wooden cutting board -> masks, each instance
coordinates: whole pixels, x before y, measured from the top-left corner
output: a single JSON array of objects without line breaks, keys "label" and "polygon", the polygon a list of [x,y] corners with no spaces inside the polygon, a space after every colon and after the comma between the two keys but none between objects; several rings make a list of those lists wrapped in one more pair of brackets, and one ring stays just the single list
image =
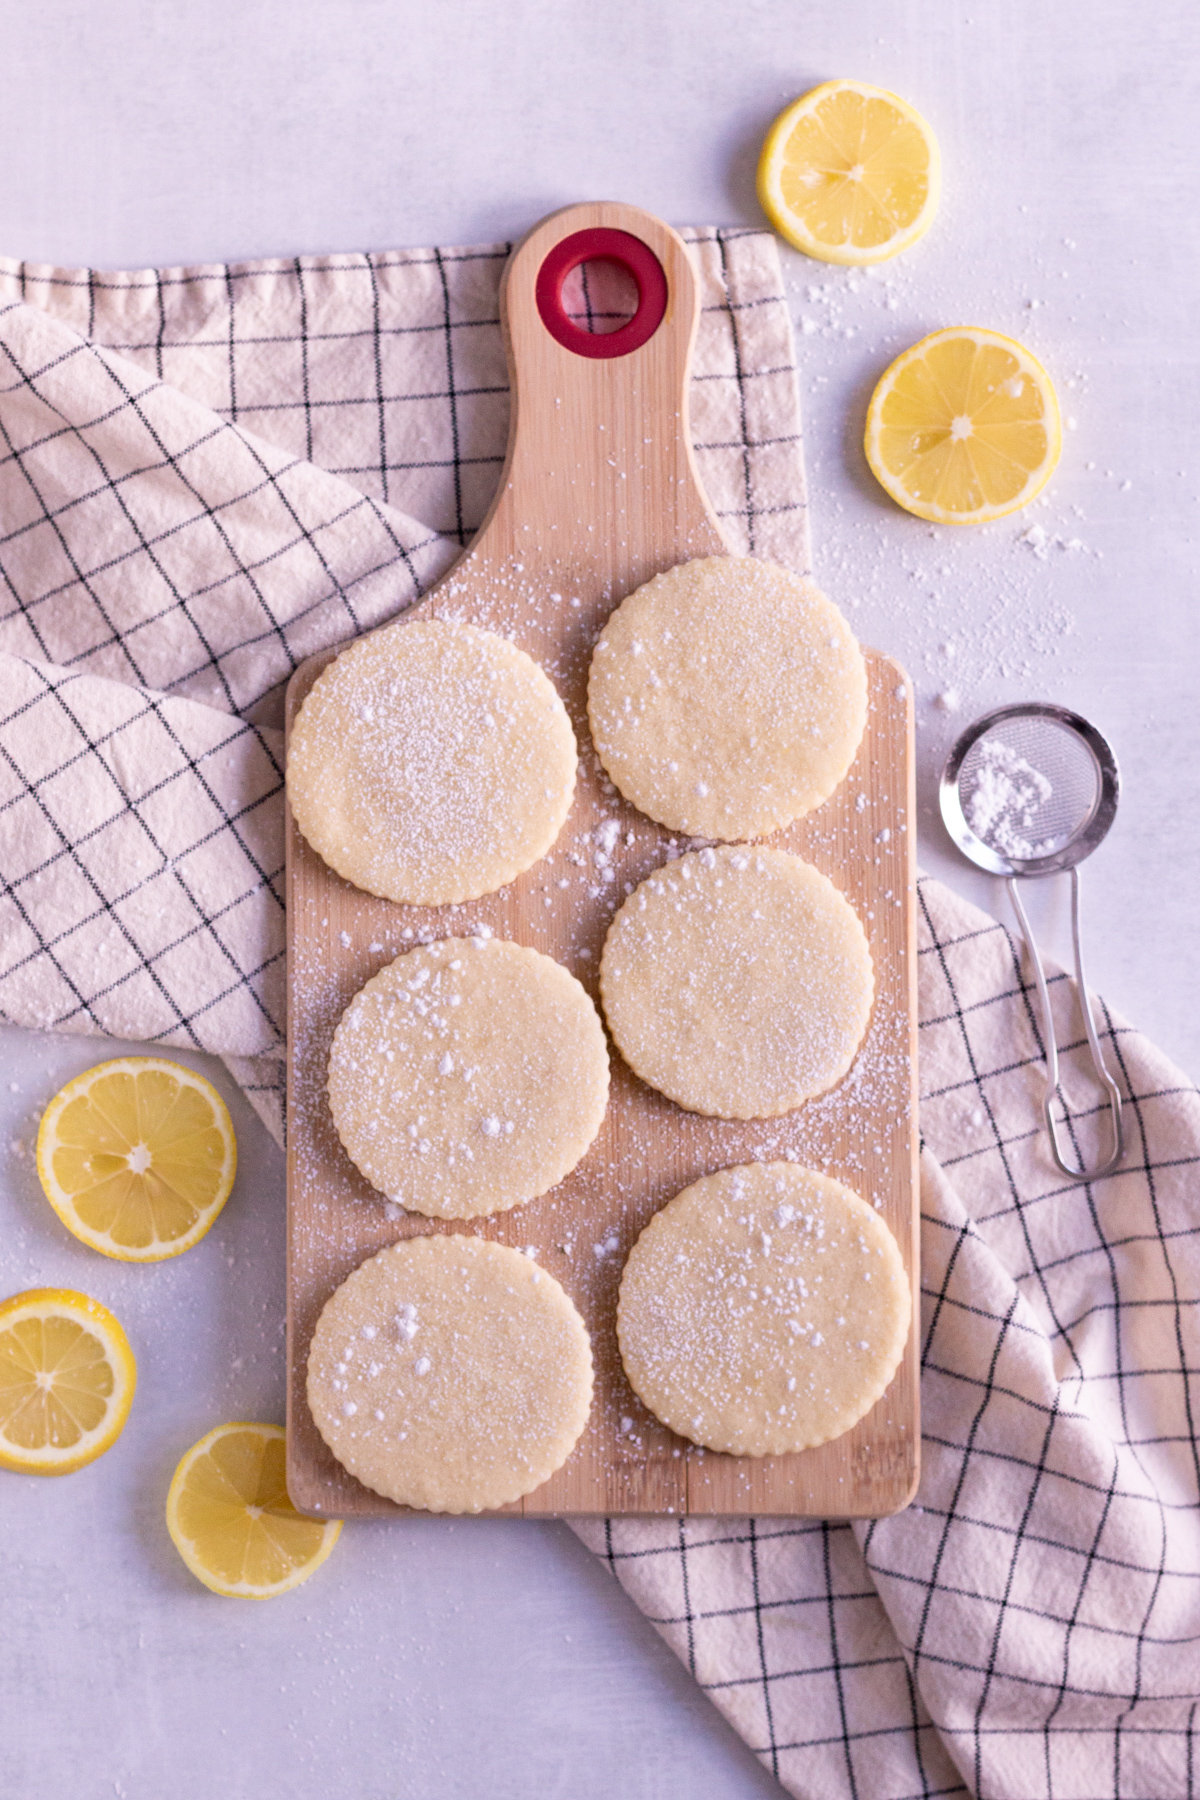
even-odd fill
[{"label": "wooden cutting board", "polygon": [[[916,1487],[919,1444],[917,1334],[891,1387],[867,1417],[839,1440],[793,1456],[751,1460],[702,1451],[658,1424],[630,1392],[615,1341],[615,1299],[624,1258],[648,1218],[694,1178],[737,1162],[788,1157],[837,1177],[880,1206],[905,1255],[917,1295],[915,829],[912,693],[901,668],[870,650],[868,729],[847,780],[821,809],[769,840],[815,863],[854,904],[868,932],[877,980],[869,1036],[849,1076],[835,1091],[776,1120],[732,1123],[689,1114],[639,1082],[613,1050],[610,1104],[600,1135],[580,1165],[550,1195],[489,1220],[447,1223],[386,1214],[383,1199],[355,1170],[336,1139],[324,1094],[328,1048],[339,1015],[367,978],[413,943],[488,928],[563,961],[596,999],[599,955],[608,922],[631,885],[687,846],[616,797],[594,759],[586,722],[586,675],[594,637],[617,602],[654,573],[690,558],[730,552],[696,478],[687,414],[689,364],[699,308],[696,280],[685,243],[663,223],[630,207],[599,203],[569,208],[543,221],[512,255],[501,294],[513,388],[508,458],[494,505],[467,553],[407,617],[462,619],[508,635],[550,673],[571,715],[582,757],[574,808],[551,854],[499,893],[455,908],[405,908],[360,892],[332,873],[288,821],[287,908],[289,953],[288,1352],[288,1487],[304,1512],[350,1517],[404,1513],[344,1472],[319,1438],[305,1402],[306,1350],[323,1303],[351,1270],[388,1243],[417,1234],[460,1229],[527,1249],[570,1291],[593,1336],[597,1395],[587,1430],[563,1469],[509,1511],[533,1516],[636,1513],[879,1516],[904,1507]],[[557,289],[563,271],[584,255],[622,258],[640,284],[639,314],[617,336],[589,340],[565,317]],[[288,688],[289,724],[331,652],[304,663]],[[596,857],[595,828],[615,816],[621,829],[607,869]]]}]

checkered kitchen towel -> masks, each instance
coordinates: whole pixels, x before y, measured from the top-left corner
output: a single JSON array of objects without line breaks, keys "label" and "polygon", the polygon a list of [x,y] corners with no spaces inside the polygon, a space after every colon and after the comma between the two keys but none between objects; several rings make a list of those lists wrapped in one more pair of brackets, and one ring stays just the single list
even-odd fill
[{"label": "checkered kitchen towel", "polygon": [[[504,457],[508,396],[495,299],[505,248],[358,255],[115,275],[0,265],[0,1015],[17,1023],[200,1047],[224,1056],[277,1136],[282,1132],[283,971],[280,697],[297,660],[399,612],[444,569],[481,519]],[[1129,1099],[1130,1141],[1121,1171],[1093,1188],[1065,1185],[1049,1160],[1039,1123],[1040,1043],[1027,972],[1006,932],[934,883],[922,884],[924,1481],[913,1509],[870,1526],[770,1520],[618,1521],[579,1528],[745,1738],[794,1795],[880,1800],[971,1793],[1015,1800],[1169,1800],[1200,1787],[1196,1692],[1200,1692],[1200,1482],[1191,1385],[1196,1369],[1198,1095],[1141,1037],[1106,1014],[1104,1044]],[[693,421],[704,482],[736,545],[805,571],[808,552],[793,346],[774,244],[764,233],[691,232],[705,296],[693,391]],[[1082,1035],[1068,981],[1052,983],[1085,1134],[1102,1106],[1077,1061]]]},{"label": "checkered kitchen towel", "polygon": [[[223,1056],[278,1139],[282,1134],[284,987],[281,722],[283,687],[299,660],[402,611],[442,572],[479,525],[499,476],[507,438],[508,392],[496,297],[507,245],[110,274],[0,263],[0,866],[0,1016],[21,1024],[186,1045]],[[791,332],[773,242],[764,233],[690,232],[705,291],[691,396],[694,432],[704,485],[736,544],[782,561],[808,560]],[[580,312],[596,310],[585,286],[576,296]]]}]

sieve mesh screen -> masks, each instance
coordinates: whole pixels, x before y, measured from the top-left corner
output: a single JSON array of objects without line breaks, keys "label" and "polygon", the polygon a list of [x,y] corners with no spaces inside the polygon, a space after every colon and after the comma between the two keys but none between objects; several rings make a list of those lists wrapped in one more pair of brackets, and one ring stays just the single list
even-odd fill
[{"label": "sieve mesh screen", "polygon": [[1089,744],[1068,726],[1039,715],[1019,715],[998,722],[970,748],[959,772],[958,791],[963,813],[976,837],[994,852],[1016,861],[1031,860],[1056,853],[1074,840],[1089,825],[1101,797],[1101,768]]}]

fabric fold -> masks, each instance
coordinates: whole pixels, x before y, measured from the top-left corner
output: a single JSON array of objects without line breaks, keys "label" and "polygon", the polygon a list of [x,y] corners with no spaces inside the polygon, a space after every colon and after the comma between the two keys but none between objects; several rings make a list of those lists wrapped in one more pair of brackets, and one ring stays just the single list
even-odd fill
[{"label": "fabric fold", "polygon": [[197,702],[0,652],[0,1014],[29,1027],[98,1033],[250,1057],[282,1052],[285,1028],[282,800],[282,735]]},{"label": "fabric fold", "polygon": [[[922,1479],[914,1505],[891,1518],[865,1522],[718,1520],[580,1522],[577,1528],[788,1791],[809,1800],[845,1793],[882,1799],[964,1793],[1014,1800],[1154,1799],[1188,1792],[1195,1769],[1195,1656],[1200,1637],[1200,1524],[1195,1382],[1198,1364],[1200,1093],[1138,1033],[1105,1010],[1102,1043],[1133,1120],[1125,1159],[1115,1175],[1096,1185],[1067,1184],[1051,1160],[1040,1115],[1044,1070],[1031,971],[1009,931],[934,881],[922,880],[919,985],[922,1155]],[[1052,969],[1049,987],[1077,1129],[1103,1125],[1107,1098],[1088,1078],[1088,1045],[1070,979]]]},{"label": "fabric fold", "polygon": [[[193,1046],[221,1055],[277,1138],[283,1139],[284,1010],[280,692],[296,661],[400,612],[444,570],[482,520],[503,463],[509,404],[497,296],[507,245],[110,273],[0,264],[0,1018],[20,1024]],[[1149,1044],[1105,1010],[1103,1044],[1126,1097],[1129,1138],[1121,1168],[1098,1185],[1066,1184],[1048,1156],[1039,1110],[1045,1068],[1029,974],[1011,934],[933,882],[921,883],[920,1005],[924,1474],[915,1506],[880,1522],[700,1518],[585,1521],[576,1527],[783,1786],[798,1797],[984,1795],[1001,1800],[1160,1800],[1196,1787],[1195,1659],[1200,1638],[1200,1464],[1196,1444],[1200,1096]],[[697,468],[734,549],[810,568],[795,351],[776,246],[769,233],[704,229],[688,232],[703,302],[690,398]],[[1105,1122],[1069,980],[1050,979],[1077,1147]]]},{"label": "fabric fold", "polygon": [[4,501],[3,570],[8,595],[0,613],[0,648],[190,698],[240,715],[280,724],[282,688],[301,659],[335,642],[355,636],[410,604],[447,568],[459,549],[454,542],[216,414],[122,356],[80,339],[68,327],[23,304],[0,310],[0,439]]},{"label": "fabric fold", "polygon": [[[0,701],[3,756],[0,1016],[20,1025],[101,1032],[202,1048],[223,1056],[277,1141],[283,1141],[281,787],[265,788],[251,733],[226,745],[227,774],[214,781],[210,729],[196,713],[163,710],[189,703],[261,728],[260,751],[281,722],[283,686],[300,660],[399,614],[446,570],[486,513],[504,458],[510,405],[497,291],[508,246],[341,255],[162,271],[96,272],[0,262],[0,654],[13,658],[12,702]],[[778,257],[765,232],[689,231],[703,293],[691,392],[694,448],[706,487],[733,543],[808,569],[809,550],[795,369]],[[144,795],[138,758],[149,757],[163,791]],[[170,848],[154,847],[157,815],[171,807]],[[99,834],[77,825],[84,802],[104,824]]]}]

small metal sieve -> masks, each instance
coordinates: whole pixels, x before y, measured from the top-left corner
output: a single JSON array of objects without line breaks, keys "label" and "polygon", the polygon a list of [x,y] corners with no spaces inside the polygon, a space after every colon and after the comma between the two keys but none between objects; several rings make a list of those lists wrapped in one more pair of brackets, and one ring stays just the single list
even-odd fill
[{"label": "small metal sieve", "polygon": [[[1034,968],[1044,1036],[1047,1073],[1043,1112],[1056,1164],[1072,1181],[1093,1181],[1110,1173],[1120,1160],[1123,1146],[1120,1091],[1104,1063],[1085,981],[1081,941],[1079,863],[1100,844],[1114,820],[1120,792],[1119,770],[1113,751],[1101,733],[1078,714],[1052,704],[1028,703],[998,708],[973,723],[956,741],[941,776],[939,796],[943,820],[954,842],[971,862],[1005,878]],[[1072,879],[1072,928],[1077,989],[1095,1072],[1108,1094],[1113,1144],[1107,1160],[1093,1169],[1073,1165],[1064,1155],[1053,1105],[1056,1096],[1070,1119],[1060,1082],[1058,1053],[1044,969],[1017,886],[1020,879],[1044,876],[1067,870]]]}]

